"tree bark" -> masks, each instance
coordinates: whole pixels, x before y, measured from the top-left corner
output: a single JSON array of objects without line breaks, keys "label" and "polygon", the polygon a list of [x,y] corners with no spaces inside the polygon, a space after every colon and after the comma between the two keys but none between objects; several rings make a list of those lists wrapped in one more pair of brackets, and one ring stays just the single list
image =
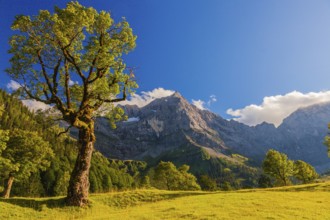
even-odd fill
[{"label": "tree bark", "polygon": [[7,199],[8,198],[10,197],[10,194],[12,186],[14,179],[15,178],[11,175],[10,175],[7,181],[3,195],[3,197]]},{"label": "tree bark", "polygon": [[88,197],[90,184],[89,181],[89,175],[91,159],[94,146],[93,147],[95,139],[93,125],[92,128],[84,129],[79,129],[79,142],[78,140],[79,148],[78,154],[75,165],[70,178],[67,196],[66,201],[67,205],[74,206],[78,206],[82,207],[88,204]]}]

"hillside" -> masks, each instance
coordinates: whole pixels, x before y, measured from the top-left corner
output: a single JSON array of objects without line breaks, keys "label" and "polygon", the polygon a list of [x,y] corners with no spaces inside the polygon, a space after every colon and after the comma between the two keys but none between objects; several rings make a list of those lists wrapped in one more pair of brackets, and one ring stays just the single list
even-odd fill
[{"label": "hillside", "polygon": [[190,165],[193,171],[197,163],[203,160],[200,155],[207,155],[207,158],[219,158],[229,164],[242,164],[232,155],[239,154],[249,158],[248,165],[260,166],[266,152],[271,148],[286,153],[291,159],[302,160],[312,164],[320,173],[330,168],[330,160],[327,155],[327,150],[323,143],[327,132],[327,125],[330,120],[330,102],[299,109],[286,118],[278,128],[271,124],[265,123],[251,127],[233,120],[229,121],[207,110],[201,110],[191,104],[177,92],[170,96],[160,98],[141,108],[130,105],[123,106],[129,118],[127,122],[119,122],[116,130],[111,129],[106,119],[102,118],[97,119],[96,133],[97,137],[96,147],[105,155],[120,159],[134,159],[151,161],[170,160],[179,164],[186,163]]},{"label": "hillside", "polygon": [[256,186],[256,181],[258,177],[258,170],[246,163],[246,158],[239,156],[235,150],[228,147],[221,136],[224,133],[218,132],[219,126],[229,131],[232,127],[226,126],[227,121],[208,111],[203,111],[192,105],[177,92],[170,96],[158,99],[141,108],[134,106],[123,106],[129,118],[127,122],[118,123],[116,130],[111,129],[107,120],[103,118],[98,118],[95,127],[95,132],[97,137],[96,144],[96,148],[105,155],[112,158],[124,159],[141,160],[147,161],[150,166],[154,166],[160,161],[171,161],[178,165],[188,164],[191,168],[191,172],[198,176],[200,175],[207,174],[222,184],[226,181],[236,188]]},{"label": "hillside", "polygon": [[219,219],[330,219],[329,209],[330,201],[330,182],[321,183],[297,186],[272,189],[254,190],[245,190],[229,192],[213,192],[215,193],[201,192],[163,191],[153,190],[142,190],[103,194],[94,194],[90,195],[91,205],[87,208],[82,209],[70,207],[64,207],[62,197],[37,199],[29,198],[13,198],[8,200],[0,199],[0,219],[7,219],[107,219]]},{"label": "hillside", "polygon": [[[26,107],[22,103],[17,97],[8,94],[0,89],[0,107],[4,107],[4,111],[0,119],[0,129],[8,130],[12,131],[16,129],[32,131],[38,132],[41,137],[49,143],[56,156],[51,159],[50,167],[43,171],[34,172],[30,177],[26,177],[13,183],[12,196],[32,196],[36,197],[43,196],[57,196],[66,194],[71,171],[74,165],[77,154],[77,145],[75,139],[66,134],[58,136],[59,133],[65,129],[59,127],[51,120],[47,116],[40,112],[32,112]],[[91,164],[90,177],[90,192],[108,192],[111,190],[132,188],[137,186],[140,172],[146,168],[146,162],[109,160],[98,152],[94,152]],[[0,193],[2,192],[4,184],[6,181],[7,177],[0,173]]]}]

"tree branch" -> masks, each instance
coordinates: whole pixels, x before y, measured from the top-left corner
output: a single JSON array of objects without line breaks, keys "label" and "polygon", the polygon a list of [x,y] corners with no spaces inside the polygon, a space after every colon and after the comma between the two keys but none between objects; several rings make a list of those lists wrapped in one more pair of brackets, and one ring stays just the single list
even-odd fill
[{"label": "tree branch", "polygon": [[65,130],[66,131],[60,132],[61,133],[57,134],[57,138],[58,137],[63,134],[67,133],[69,130],[69,129],[73,127],[73,125],[68,126]]},{"label": "tree branch", "polygon": [[58,85],[57,78],[58,72],[62,59],[63,58],[59,58],[57,63],[55,67],[54,66],[53,80],[54,92],[56,95],[58,90],[57,89]]},{"label": "tree branch", "polygon": [[84,31],[83,30],[79,31],[73,36],[74,37],[70,40],[69,44],[62,48],[66,50],[67,48],[71,46],[71,45],[75,39],[75,38],[79,36],[79,34],[80,34]]},{"label": "tree branch", "polygon": [[42,102],[46,104],[55,104],[55,102],[54,102],[50,99],[44,100],[34,95],[24,86],[22,86],[23,90],[26,92],[29,97],[36,100],[37,101]]},{"label": "tree branch", "polygon": [[126,82],[123,90],[123,94],[122,98],[110,99],[102,99],[101,97],[97,97],[98,100],[102,102],[111,103],[119,102],[122,101],[126,100],[127,96],[126,91],[126,83],[128,82]]},{"label": "tree branch", "polygon": [[74,66],[78,74],[81,78],[84,83],[86,81],[86,77],[85,76],[82,72],[80,68],[77,64],[74,57],[71,55],[69,53],[66,49],[62,48],[61,47],[63,54],[68,61]]},{"label": "tree branch", "polygon": [[105,72],[101,72],[106,68],[104,68],[99,69],[98,67],[97,72],[95,78],[88,81],[89,85],[90,84],[94,82],[98,79],[103,77]]},{"label": "tree branch", "polygon": [[88,82],[88,83],[92,83],[97,80],[97,79],[102,77],[105,74],[100,74],[101,72],[104,68],[97,68],[97,72],[95,78],[91,80],[90,79],[91,75],[92,77],[92,73],[94,69],[96,63],[98,59],[98,57],[101,51],[101,49],[103,45],[103,38],[104,34],[102,33],[101,32],[99,39],[99,43],[100,47],[92,62],[92,64],[89,71]]},{"label": "tree branch", "polygon": [[65,67],[65,91],[67,102],[67,107],[70,108],[71,108],[71,101],[69,83],[70,78],[68,66],[67,59],[65,59],[65,65],[64,63]]},{"label": "tree branch", "polygon": [[[52,95],[50,99],[48,99],[50,103],[48,104],[52,103],[56,104],[57,108],[63,113],[65,112],[65,109],[61,100],[57,95],[57,91],[55,91],[50,82],[50,80],[48,76],[42,59],[41,56],[40,51],[41,53],[41,49],[37,51],[37,55],[40,62],[42,68],[42,72],[47,84]],[[34,99],[38,100],[36,101],[42,100],[34,95]],[[26,88],[26,92],[29,94],[29,92]],[[32,93],[30,93],[31,95],[28,95],[32,97],[33,97]],[[47,104],[47,103],[43,101],[40,102],[43,102]],[[56,74],[57,76],[57,73]]]},{"label": "tree branch", "polygon": [[41,50],[40,48],[37,52],[37,56],[39,60],[42,70],[43,75],[45,79],[49,89],[52,94],[54,93],[53,88],[50,82],[50,80],[47,74],[44,62],[43,62],[40,52],[41,54]]}]

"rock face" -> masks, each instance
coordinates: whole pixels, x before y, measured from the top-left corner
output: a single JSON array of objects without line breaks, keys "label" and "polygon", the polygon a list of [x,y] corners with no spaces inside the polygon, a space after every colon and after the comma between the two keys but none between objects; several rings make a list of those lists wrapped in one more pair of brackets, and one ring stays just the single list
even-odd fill
[{"label": "rock face", "polygon": [[320,171],[330,168],[330,160],[327,156],[326,147],[322,144],[327,131],[327,125],[330,120],[330,104],[315,105],[307,108],[297,110],[284,120],[281,126],[276,128],[271,124],[265,123],[252,127],[243,124],[232,120],[228,121],[209,111],[199,109],[187,101],[179,93],[175,93],[171,96],[158,99],[141,108],[134,106],[123,106],[129,118],[127,122],[118,123],[117,129],[112,130],[108,124],[107,120],[102,118],[97,119],[96,128],[97,141],[95,146],[104,154],[112,158],[145,160],[149,158],[155,158],[162,159],[162,155],[168,156],[168,152],[186,151],[180,156],[190,155],[186,152],[195,149],[202,149],[212,156],[233,161],[232,154],[237,153],[250,158],[259,166],[266,153],[269,149],[275,149],[285,153],[292,159],[302,159],[317,167]]},{"label": "rock face", "polygon": [[[123,159],[143,159],[147,157],[157,157],[164,152],[175,149],[185,145],[195,145],[198,147],[207,147],[215,151],[220,154],[227,149],[224,143],[221,139],[218,132],[208,125],[204,117],[209,117],[205,113],[189,103],[177,92],[171,96],[155,100],[148,105],[139,109],[135,106],[123,106],[129,118],[127,122],[118,123],[117,129],[113,130],[109,127],[107,120],[102,118],[98,118],[96,129],[97,141],[96,146],[101,152],[108,156]],[[206,112],[209,114],[213,115],[212,113]]]},{"label": "rock face", "polygon": [[327,149],[324,143],[324,139],[328,132],[328,124],[330,121],[330,103],[324,103],[320,104],[314,105],[305,108],[299,109],[286,118],[278,128],[280,134],[280,138],[278,146],[281,151],[289,155],[293,159],[302,159],[314,165],[320,170],[325,170],[330,168],[330,159],[328,158]]}]

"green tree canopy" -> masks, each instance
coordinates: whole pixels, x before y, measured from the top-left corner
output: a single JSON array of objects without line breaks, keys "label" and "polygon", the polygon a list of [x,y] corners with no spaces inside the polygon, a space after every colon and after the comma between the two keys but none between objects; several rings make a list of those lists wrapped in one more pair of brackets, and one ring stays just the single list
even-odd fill
[{"label": "green tree canopy", "polygon": [[288,155],[286,155],[275,150],[269,150],[267,153],[262,165],[263,170],[265,174],[267,174],[272,177],[276,179],[276,185],[283,186],[289,185],[291,183],[290,178],[293,174],[293,161],[289,160],[287,156]]},{"label": "green tree canopy", "polygon": [[217,184],[215,180],[211,178],[207,175],[201,175],[198,180],[199,184],[200,185],[202,190],[210,191],[214,191],[217,190]]},{"label": "green tree canopy", "polygon": [[5,197],[8,198],[10,194],[11,187],[14,179],[19,180],[24,179],[28,177],[33,173],[38,171],[39,169],[44,170],[50,165],[50,159],[54,156],[48,142],[44,141],[36,132],[31,132],[20,130],[15,130],[11,132],[9,140],[8,140],[6,149],[1,153],[2,161],[0,168],[1,168],[1,175],[8,178],[8,180],[4,194]]},{"label": "green tree canopy", "polygon": [[[5,150],[7,146],[7,142],[9,139],[9,131],[7,130],[1,130],[0,128],[0,155],[3,153],[1,152]],[[1,161],[1,156],[0,159]]]},{"label": "green tree canopy", "polygon": [[[328,157],[330,157],[330,137],[328,134],[325,138],[325,140],[324,144],[326,145],[328,154]],[[328,125],[328,129],[330,130],[330,122]]]},{"label": "green tree canopy", "polygon": [[155,187],[160,189],[175,190],[199,190],[201,189],[197,182],[196,183],[197,180],[195,176],[189,173],[188,174],[189,166],[187,165],[183,165],[177,169],[175,165],[171,162],[165,162],[161,161],[157,166],[155,169],[154,180],[155,178]]},{"label": "green tree canopy", "polygon": [[11,28],[19,33],[12,36],[10,40],[11,67],[7,69],[8,74],[21,85],[20,91],[22,97],[39,101],[52,106],[59,112],[57,119],[66,121],[71,127],[75,127],[79,130],[78,153],[76,162],[70,178],[67,199],[68,205],[82,206],[88,203],[89,177],[90,164],[95,141],[94,128],[94,117],[100,114],[108,116],[113,126],[115,121],[122,119],[125,113],[122,109],[114,107],[113,103],[124,100],[137,87],[133,72],[129,70],[121,57],[135,48],[136,37],[129,25],[125,20],[116,24],[107,11],[98,12],[93,8],[84,7],[77,2],[69,2],[64,10],[55,6],[54,14],[44,10],[40,10],[39,14],[33,17],[21,15],[16,17]]},{"label": "green tree canopy", "polygon": [[261,188],[266,188],[273,187],[273,182],[271,177],[263,173],[259,176],[258,181],[258,186]]},{"label": "green tree canopy", "polygon": [[314,180],[319,176],[317,172],[315,171],[314,167],[307,163],[301,160],[298,160],[294,162],[294,177],[301,181],[303,182],[301,183],[308,183]]}]

